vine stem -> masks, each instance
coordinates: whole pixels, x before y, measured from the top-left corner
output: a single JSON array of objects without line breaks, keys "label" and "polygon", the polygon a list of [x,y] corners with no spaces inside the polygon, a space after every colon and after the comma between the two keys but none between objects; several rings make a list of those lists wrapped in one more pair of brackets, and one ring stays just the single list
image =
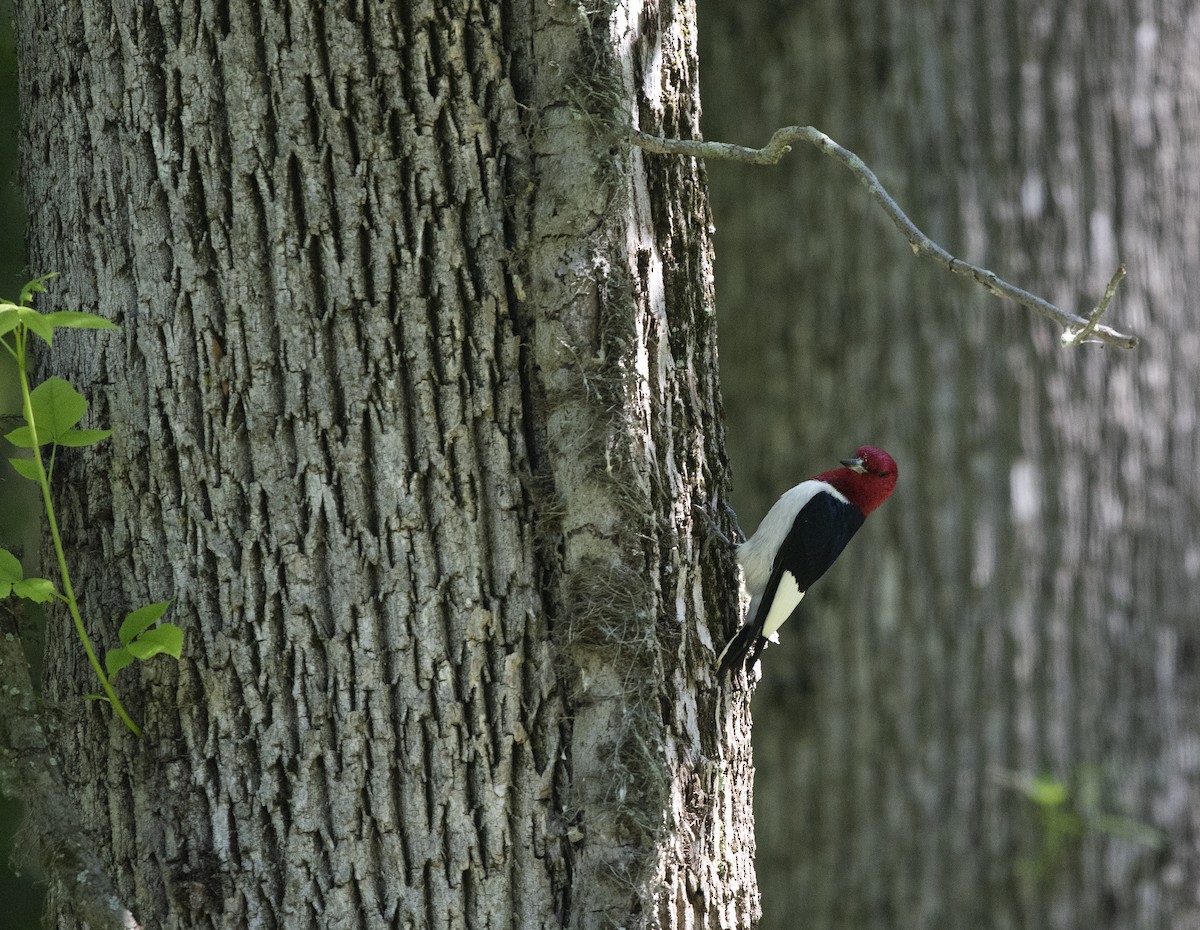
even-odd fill
[{"label": "vine stem", "polygon": [[97,656],[84,625],[73,589],[50,493],[49,480],[41,455],[27,377],[26,360],[26,342],[27,332],[23,326],[16,331],[16,354],[24,415],[29,428],[38,479],[63,586],[63,596],[89,661],[99,679],[106,696],[117,715],[135,735],[140,737],[141,729],[124,708]]}]

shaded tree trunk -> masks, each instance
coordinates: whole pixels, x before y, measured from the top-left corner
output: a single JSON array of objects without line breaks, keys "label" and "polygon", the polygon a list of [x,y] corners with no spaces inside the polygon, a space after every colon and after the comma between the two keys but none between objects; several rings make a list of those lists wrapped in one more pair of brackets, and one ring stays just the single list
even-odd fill
[{"label": "shaded tree trunk", "polygon": [[[842,167],[804,150],[772,170],[710,165],[721,262],[722,354],[737,498],[748,530],[780,491],[869,438],[895,453],[902,473],[898,491],[810,596],[783,646],[767,651],[756,709],[757,819],[765,928],[1155,927],[1196,925],[1200,795],[1197,636],[1197,338],[1191,298],[1200,284],[1197,43],[1200,15],[1180,2],[1141,9],[1114,2],[1010,3],[711,4],[704,8],[707,138],[760,145],[778,125],[814,124],[864,157],[923,229],[951,250],[1080,312],[1093,304],[1119,260],[1131,271],[1111,313],[1145,340],[1135,352],[1060,349],[1054,328],[919,263]],[[1038,775],[1046,778],[1040,805],[1026,796]]]},{"label": "shaded tree trunk", "polygon": [[[712,646],[735,608],[727,555],[702,573],[691,507],[725,491],[704,178],[692,164],[645,163],[622,145],[624,121],[694,133],[697,110],[691,7],[649,3],[592,14],[554,4],[87,3],[22,3],[19,13],[32,264],[61,271],[54,305],[92,309],[122,324],[119,336],[62,341],[46,364],[77,382],[113,441],[60,465],[62,510],[94,636],[112,646],[117,615],[134,605],[168,597],[187,638],[183,663],[156,662],[121,674],[120,690],[146,731],[140,742],[80,694],[92,688],[77,644],[53,623],[46,686],[63,708],[64,763],[82,812],[135,915],[147,927],[482,927],[735,926],[753,915],[747,713],[712,686]],[[69,889],[53,888],[58,926],[72,926]]]}]

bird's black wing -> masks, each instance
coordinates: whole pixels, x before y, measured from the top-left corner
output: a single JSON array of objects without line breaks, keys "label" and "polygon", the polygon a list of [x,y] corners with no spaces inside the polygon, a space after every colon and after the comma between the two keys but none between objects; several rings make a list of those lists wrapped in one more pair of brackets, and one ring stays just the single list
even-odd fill
[{"label": "bird's black wing", "polygon": [[863,513],[855,506],[839,499],[828,493],[818,493],[802,508],[776,556],[770,581],[763,597],[759,612],[765,617],[762,604],[768,607],[784,571],[792,573],[800,591],[804,592],[823,575],[838,557],[865,520]]}]

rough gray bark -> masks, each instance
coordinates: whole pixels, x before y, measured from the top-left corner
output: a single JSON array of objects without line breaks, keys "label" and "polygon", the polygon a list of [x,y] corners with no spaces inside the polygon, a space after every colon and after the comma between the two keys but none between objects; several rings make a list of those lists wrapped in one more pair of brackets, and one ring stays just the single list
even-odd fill
[{"label": "rough gray bark", "polygon": [[96,310],[123,325],[118,337],[63,340],[47,363],[81,387],[114,440],[61,465],[64,522],[95,637],[110,646],[120,610],[167,596],[188,636],[185,659],[122,672],[121,692],[146,731],[140,743],[79,694],[90,687],[74,641],[52,629],[47,688],[68,714],[65,768],[87,825],[135,916],[154,928],[735,926],[754,912],[746,708],[714,688],[711,647],[734,608],[727,555],[703,572],[691,507],[725,491],[704,181],[694,166],[647,165],[619,144],[621,120],[696,131],[694,20],[687,4],[594,11],[552,4],[88,3],[23,3],[19,12],[32,263],[62,272],[55,304]]},{"label": "rough gray bark", "polygon": [[[1200,18],[1187,4],[926,2],[903,5],[831,1],[792,5],[725,3],[704,6],[706,137],[757,145],[778,125],[814,124],[863,157],[922,228],[943,245],[1062,305],[1085,310],[1119,259],[1130,268],[1112,314],[1144,340],[1132,353],[1060,349],[1054,327],[1006,309],[917,260],[842,168],[801,150],[773,170],[710,165],[721,256],[722,359],[738,503],[748,530],[778,492],[868,438],[893,451],[902,468],[898,491],[804,603],[802,618],[764,658],[765,680],[756,704],[757,818],[765,928],[1188,927],[1200,922],[1197,813],[1200,809],[1197,637],[1197,361],[1192,297],[1200,286],[1197,43]],[[1009,782],[1043,773],[1063,782],[1071,794],[1061,813],[1083,815],[1082,832],[1054,847],[1055,824]],[[1104,831],[1088,810],[1090,792],[1102,810],[1161,830],[1161,850]]]}]

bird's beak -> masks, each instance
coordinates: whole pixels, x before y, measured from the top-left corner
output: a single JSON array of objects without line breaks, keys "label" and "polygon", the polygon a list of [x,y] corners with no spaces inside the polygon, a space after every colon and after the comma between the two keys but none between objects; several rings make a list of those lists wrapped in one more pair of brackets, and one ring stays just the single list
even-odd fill
[{"label": "bird's beak", "polygon": [[860,457],[841,460],[841,464],[860,474],[865,474],[867,470],[864,464],[864,459]]}]

